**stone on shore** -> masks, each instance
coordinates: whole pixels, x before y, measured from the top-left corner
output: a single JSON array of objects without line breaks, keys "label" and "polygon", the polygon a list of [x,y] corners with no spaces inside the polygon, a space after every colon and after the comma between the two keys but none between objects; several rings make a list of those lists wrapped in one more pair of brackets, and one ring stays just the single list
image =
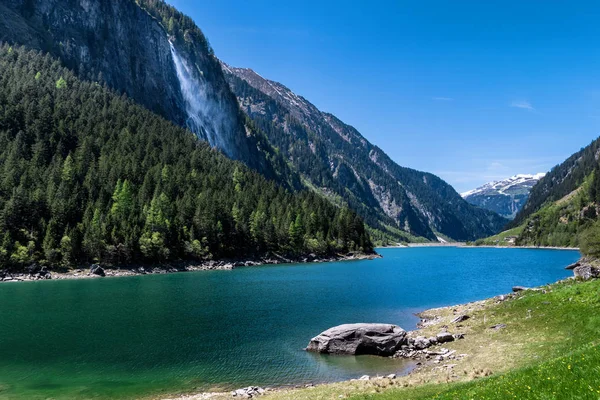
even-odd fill
[{"label": "stone on shore", "polygon": [[401,347],[407,343],[406,331],[398,326],[389,324],[356,323],[358,324],[346,324],[331,328],[325,331],[311,340],[306,350],[309,351],[328,354],[337,354],[360,355],[367,354],[385,356],[390,356],[396,353]]},{"label": "stone on shore", "polygon": [[455,340],[453,334],[452,334],[448,332],[442,332],[437,334],[437,339],[438,343],[444,343],[451,342]]},{"label": "stone on shore", "polygon": [[105,276],[105,272],[103,268],[101,266],[97,264],[93,264],[90,268],[90,274],[93,275],[97,275],[103,277]]},{"label": "stone on shore", "polygon": [[581,265],[581,263],[582,262],[578,261],[575,263],[571,264],[564,268],[567,270],[573,270]]},{"label": "stone on shore", "polygon": [[422,350],[426,349],[431,346],[432,344],[431,340],[422,336],[419,336],[415,338],[413,343],[409,343],[415,348],[413,349]]},{"label": "stone on shore", "polygon": [[575,267],[573,271],[575,278],[579,278],[585,280],[594,279],[600,277],[600,268],[590,265],[582,265]]},{"label": "stone on shore", "polygon": [[469,319],[471,317],[463,314],[458,316],[451,321],[451,323],[458,323],[463,322]]},{"label": "stone on shore", "polygon": [[232,397],[249,398],[260,396],[265,394],[266,390],[260,387],[254,386],[250,386],[245,388],[235,390],[231,392]]},{"label": "stone on shore", "polygon": [[539,291],[542,289],[537,288],[533,288],[521,286],[514,286],[512,289],[513,292],[530,291]]}]

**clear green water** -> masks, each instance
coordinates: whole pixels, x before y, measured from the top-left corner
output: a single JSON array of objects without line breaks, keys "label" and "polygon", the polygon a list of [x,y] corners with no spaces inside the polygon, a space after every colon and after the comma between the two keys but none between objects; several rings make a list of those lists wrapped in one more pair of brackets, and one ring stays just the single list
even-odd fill
[{"label": "clear green water", "polygon": [[427,308],[465,302],[509,292],[513,285],[538,285],[555,281],[570,275],[563,267],[577,260],[579,253],[572,251],[505,249],[414,248],[410,249],[381,249],[382,260],[249,268],[233,270],[106,279],[0,284],[0,398],[36,399],[41,398],[130,398],[218,388],[229,389],[251,384],[264,386],[340,380],[371,374],[407,371],[411,366],[401,361],[372,357],[331,357],[309,354],[302,350],[311,337],[334,325],[355,322],[387,322],[413,329],[417,319],[413,313]]}]

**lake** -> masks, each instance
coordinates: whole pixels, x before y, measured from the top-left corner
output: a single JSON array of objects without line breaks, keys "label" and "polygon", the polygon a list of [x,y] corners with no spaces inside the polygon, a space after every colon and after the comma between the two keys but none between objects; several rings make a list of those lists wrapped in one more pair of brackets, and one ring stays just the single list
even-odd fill
[{"label": "lake", "polygon": [[312,383],[357,378],[364,374],[403,373],[412,367],[408,362],[369,356],[353,357],[320,356],[303,351],[309,340],[327,328],[343,323],[377,322],[398,324],[408,330],[414,329],[417,320],[413,313],[429,308],[462,303],[510,292],[513,285],[534,286],[557,281],[573,274],[563,268],[580,258],[577,251],[477,248],[428,247],[419,248],[379,249],[384,258],[373,260],[242,268],[231,271],[214,271],[85,280],[69,280],[0,284],[0,397],[25,399],[50,398],[128,398],[192,391],[237,388],[250,385],[267,386]]}]

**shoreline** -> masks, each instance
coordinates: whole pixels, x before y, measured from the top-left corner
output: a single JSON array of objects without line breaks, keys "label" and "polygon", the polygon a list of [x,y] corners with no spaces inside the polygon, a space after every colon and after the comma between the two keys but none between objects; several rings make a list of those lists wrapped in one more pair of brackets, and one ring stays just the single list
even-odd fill
[{"label": "shoreline", "polygon": [[476,248],[487,248],[510,249],[522,249],[545,250],[561,250],[580,251],[580,248],[572,247],[547,246],[511,246],[489,245],[466,245],[463,247]]},{"label": "shoreline", "polygon": [[[247,389],[263,391],[259,395],[283,395],[288,394],[294,398],[294,393],[302,390],[354,385],[359,385],[367,386],[371,384],[380,387],[382,381],[387,386],[407,387],[415,384],[401,382],[413,378],[418,379],[418,385],[429,383],[423,380],[423,374],[428,380],[433,380],[453,371],[463,360],[470,365],[470,354],[460,353],[456,350],[450,350],[445,346],[460,342],[466,342],[475,335],[468,326],[470,318],[478,312],[484,312],[495,305],[506,302],[521,299],[529,293],[541,292],[545,294],[547,289],[551,286],[575,280],[575,275],[538,287],[526,288],[522,291],[516,291],[470,302],[427,309],[414,313],[420,320],[416,325],[416,329],[406,331],[408,336],[414,338],[426,338],[438,331],[453,333],[456,339],[449,343],[438,343],[419,351],[414,355],[398,358],[407,361],[412,360],[415,364],[410,370],[403,374],[399,375],[394,374],[386,376],[365,376],[347,380],[304,384],[283,384],[265,389],[255,386],[236,390],[240,392]],[[242,394],[232,397],[234,391],[204,392],[193,394],[172,394],[167,397],[160,397],[159,400],[191,400],[237,398]],[[491,369],[476,369],[473,379],[492,375]],[[497,332],[502,331],[506,325],[500,324],[488,328]],[[576,250],[570,248],[556,250]]]},{"label": "shoreline", "polygon": [[580,248],[574,247],[543,246],[512,246],[490,245],[471,245],[464,242],[457,242],[455,243],[408,243],[404,245],[384,246],[376,247],[376,249],[393,249],[414,248],[437,247],[464,248],[485,248],[508,249],[521,249],[544,250],[563,250],[580,251]]},{"label": "shoreline", "polygon": [[410,243],[395,245],[376,247],[377,248],[387,249],[389,248],[393,249],[402,248],[409,248],[432,247],[464,247],[467,245],[461,242],[445,243],[435,243]]},{"label": "shoreline", "polygon": [[[260,388],[258,396],[262,396],[290,394],[290,398],[294,398],[293,393],[297,391],[343,385],[366,385],[373,384],[378,387],[382,381],[391,386],[398,384],[404,379],[409,379],[413,376],[423,372],[429,368],[441,368],[451,365],[453,369],[456,364],[450,364],[438,366],[441,362],[456,362],[467,358],[469,354],[458,354],[453,350],[448,350],[445,346],[450,343],[436,344],[425,349],[415,357],[398,358],[390,357],[398,360],[411,361],[415,364],[404,374],[365,376],[345,380],[315,383],[282,384],[263,388],[258,386],[251,386],[243,388],[208,392],[171,394],[166,397],[150,397],[145,400],[196,400],[241,398],[237,395],[233,396],[234,392],[248,390],[258,392]],[[429,336],[424,332],[430,333],[436,330],[443,329],[452,323],[452,319],[458,315],[484,309],[489,302],[501,302],[518,298],[519,294],[515,293],[510,293],[476,301],[427,309],[413,314],[421,320],[416,325],[416,329],[406,331],[408,336],[413,338]]]},{"label": "shoreline", "polygon": [[[285,265],[315,263],[322,263],[347,261],[371,260],[383,257],[376,252],[372,254],[358,254],[338,255],[326,257],[302,257],[295,259],[291,259],[279,256],[266,257],[261,259],[231,260],[208,261],[203,263],[182,262],[169,264],[150,265],[136,264],[120,266],[103,266],[96,264],[86,267],[81,266],[66,271],[49,269],[42,267],[38,267],[29,272],[11,272],[4,270],[0,270],[0,283],[29,282],[49,280],[68,280],[108,278],[136,276],[205,271],[230,271],[238,268],[274,265]],[[92,272],[96,266],[101,268],[96,273]]]},{"label": "shoreline", "polygon": [[[496,296],[489,298],[456,305],[450,305],[424,310],[414,313],[420,320],[415,329],[407,330],[407,334],[413,337],[421,336],[428,337],[441,330],[446,330],[454,334],[464,334],[466,339],[430,347],[416,357],[407,357],[403,360],[412,360],[415,364],[411,370],[393,377],[372,376],[367,379],[358,378],[345,380],[314,383],[291,383],[272,386],[263,393],[268,397],[296,398],[294,394],[300,391],[306,392],[312,389],[321,390],[335,390],[341,393],[352,388],[376,387],[381,384],[398,387],[406,382],[414,382],[408,385],[418,386],[424,383],[423,379],[433,380],[454,370],[457,364],[460,368],[470,365],[473,355],[459,349],[467,342],[479,340],[471,332],[467,321],[466,329],[462,327],[462,323],[453,323],[454,318],[461,315],[487,311],[490,306],[508,301],[517,300],[534,291],[527,291]],[[145,273],[128,270],[117,270],[118,274],[110,275],[113,270],[107,269],[107,277],[198,271],[205,270],[229,270],[249,266],[289,264],[280,259],[271,259],[260,263],[256,261],[216,261],[199,265],[189,266],[184,270],[177,270],[165,272],[145,271]],[[225,386],[221,388],[214,388],[212,392],[175,392],[159,395],[151,395],[143,399],[186,400],[241,398],[240,394],[232,398],[232,391]],[[377,254],[358,254],[325,258],[317,260],[284,260],[298,264],[312,262],[316,263],[359,260],[381,258],[381,255]],[[88,273],[74,270],[52,279],[94,279],[99,278]],[[570,277],[556,282],[554,284],[574,279]],[[546,289],[549,285],[543,285],[538,288]],[[459,350],[451,349],[455,343]],[[576,250],[571,247],[565,250]],[[491,367],[495,372],[497,367]]]}]

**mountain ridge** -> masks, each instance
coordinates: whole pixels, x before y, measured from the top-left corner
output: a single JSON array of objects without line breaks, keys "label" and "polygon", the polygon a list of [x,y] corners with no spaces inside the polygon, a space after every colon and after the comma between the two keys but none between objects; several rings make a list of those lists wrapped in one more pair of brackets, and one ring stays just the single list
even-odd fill
[{"label": "mountain ridge", "polygon": [[472,240],[498,230],[507,222],[492,212],[482,210],[465,202],[453,188],[435,175],[400,166],[393,161],[378,147],[373,145],[353,127],[344,123],[332,114],[320,110],[305,98],[293,92],[283,84],[265,78],[252,69],[232,67],[221,61],[222,67],[243,111],[265,131],[271,143],[290,159],[300,173],[318,190],[329,192],[347,202],[362,215],[370,226],[386,234],[398,230],[434,241],[438,240],[438,232],[454,240]]},{"label": "mountain ridge", "polygon": [[580,187],[594,170],[598,164],[600,156],[600,138],[598,138],[572,155],[564,161],[551,169],[532,189],[528,200],[524,207],[519,211],[514,220],[509,223],[508,228],[513,228],[518,226],[525,222],[530,216],[540,210],[545,204],[555,202],[568,195]]},{"label": "mountain ridge", "polygon": [[[288,168],[286,162],[277,156],[260,132],[250,129],[225,79],[220,66],[205,36],[192,20],[161,0],[4,0],[0,7],[0,41],[46,52],[61,60],[65,66],[76,73],[81,79],[99,82],[129,97],[155,113],[181,126],[190,128],[200,139],[208,140],[211,132],[218,130],[222,140],[212,143],[233,159],[240,160],[269,178],[289,187],[300,189],[300,181]],[[202,91],[203,106],[190,107],[177,68],[173,51],[189,66],[189,78],[194,81],[196,91]],[[201,122],[192,127],[189,121]],[[191,117],[190,110],[199,114]],[[214,121],[219,121],[216,127]]]},{"label": "mountain ridge", "polygon": [[0,269],[39,271],[40,265],[51,268],[69,268],[97,263],[120,266],[141,263],[153,265],[235,258],[250,258],[274,255],[291,257],[374,252],[362,220],[351,210],[333,205],[316,194],[306,190],[298,192],[288,190],[238,161],[232,160],[190,132],[96,82],[83,81],[52,56],[23,47],[1,44],[0,49],[0,178]]},{"label": "mountain ridge", "polygon": [[507,226],[507,230],[498,235],[474,242],[477,245],[494,245],[550,247],[578,247],[584,255],[600,256],[600,137],[553,168],[532,188],[530,197],[515,219]]},{"label": "mountain ridge", "polygon": [[475,189],[461,193],[461,197],[472,204],[495,212],[509,219],[513,219],[516,215],[527,202],[531,190],[537,183],[541,179],[545,176],[545,172],[536,174],[520,174],[501,180],[487,183]]},{"label": "mountain ridge", "polygon": [[517,185],[525,181],[533,180],[538,181],[546,175],[546,173],[538,173],[536,174],[517,174],[505,179],[493,181],[487,183],[475,189],[460,193],[461,197],[465,198],[471,195],[479,193],[483,190],[490,188],[497,190],[503,193],[507,191],[512,186]]},{"label": "mountain ridge", "polygon": [[[246,78],[266,92],[259,103],[243,104],[233,90],[231,78],[235,74],[224,71],[203,33],[192,20],[161,0],[5,0],[0,6],[0,40],[44,51],[58,58],[81,78],[101,83],[131,98],[141,105],[179,125],[192,130],[200,139],[207,140],[231,158],[242,161],[265,176],[292,190],[311,188],[337,205],[348,205],[365,219],[375,235],[386,241],[437,240],[438,236],[461,240],[470,240],[496,233],[506,221],[497,215],[469,205],[448,185],[436,176],[397,165],[379,148],[371,144],[355,129],[329,114],[320,111],[308,101],[277,82],[266,80],[249,69]],[[257,117],[262,113],[277,117],[276,122]],[[266,111],[255,107],[269,107]],[[281,104],[291,105],[284,109]]]}]

